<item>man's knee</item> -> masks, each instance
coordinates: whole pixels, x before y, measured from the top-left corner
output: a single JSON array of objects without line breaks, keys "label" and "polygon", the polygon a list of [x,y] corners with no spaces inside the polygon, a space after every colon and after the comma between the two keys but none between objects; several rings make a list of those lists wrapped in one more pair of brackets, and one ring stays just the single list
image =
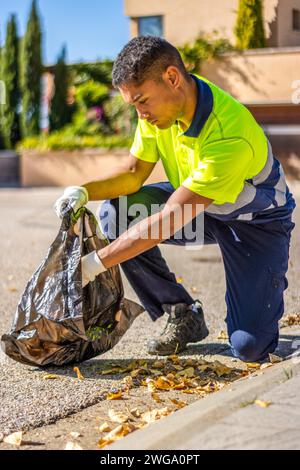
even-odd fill
[{"label": "man's knee", "polygon": [[270,336],[272,335],[255,334],[249,333],[246,331],[241,330],[237,330],[232,333],[230,340],[231,346],[234,356],[246,362],[253,362],[264,359],[268,356],[268,353],[272,353],[275,349],[277,345],[278,341],[278,335]]}]

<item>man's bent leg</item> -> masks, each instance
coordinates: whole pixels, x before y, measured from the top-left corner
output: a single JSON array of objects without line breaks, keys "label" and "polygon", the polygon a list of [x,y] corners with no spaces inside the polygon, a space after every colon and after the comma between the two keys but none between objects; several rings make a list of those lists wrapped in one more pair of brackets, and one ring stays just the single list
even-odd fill
[{"label": "man's bent leg", "polygon": [[227,327],[233,354],[244,361],[251,362],[264,359],[277,348],[279,334],[278,323],[284,311],[283,293],[287,286],[286,274],[288,266],[290,234],[294,224],[289,220],[257,224],[242,222],[220,223],[217,237],[223,257],[226,275],[227,292],[225,297],[227,305]]}]

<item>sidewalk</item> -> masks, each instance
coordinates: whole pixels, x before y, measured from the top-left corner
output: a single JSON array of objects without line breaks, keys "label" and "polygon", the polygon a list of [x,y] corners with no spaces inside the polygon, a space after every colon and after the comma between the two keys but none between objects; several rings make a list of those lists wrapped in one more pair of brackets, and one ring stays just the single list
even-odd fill
[{"label": "sidewalk", "polygon": [[[43,380],[44,371],[35,367],[21,365],[12,361],[0,353],[1,367],[0,387],[1,391],[0,432],[5,435],[21,430],[29,432],[28,439],[42,441],[45,445],[36,448],[64,448],[69,431],[80,431],[83,435],[80,443],[84,449],[96,447],[99,436],[97,416],[104,416],[109,403],[103,399],[103,393],[120,384],[120,377],[116,374],[108,376],[99,374],[99,370],[106,368],[112,362],[123,364],[134,359],[154,359],[147,354],[146,344],[149,338],[157,335],[166,323],[164,317],[153,323],[145,311],[137,318],[132,327],[111,351],[79,365],[85,380],[79,382],[72,366],[51,369],[47,372],[59,375],[56,380]],[[0,282],[0,333],[9,331],[16,306],[28,280],[45,255],[59,228],[59,222],[52,208],[54,202],[61,193],[61,188],[0,189],[1,222],[0,226],[1,244],[0,268],[2,276]],[[226,307],[224,300],[225,280],[220,251],[217,245],[210,245],[198,251],[190,251],[171,246],[161,246],[162,252],[172,270],[194,297],[203,300],[206,316],[210,331],[209,337],[203,342],[190,346],[182,356],[199,360],[219,360],[232,367],[239,366],[226,353],[226,344],[218,339],[219,332],[226,329],[225,321]],[[300,240],[299,235],[300,212],[298,208],[295,213],[296,228],[292,240],[289,274],[289,286],[285,298],[285,310],[287,314],[299,313]],[[142,389],[139,395],[131,397],[130,406],[145,400],[145,393]],[[134,293],[123,276],[126,297],[137,300]],[[280,340],[281,346],[288,347],[287,329],[282,329]],[[300,185],[297,181],[292,189],[300,206]],[[91,203],[89,207],[97,213],[98,203]],[[183,400],[190,403],[194,395],[186,395]],[[272,405],[266,409],[257,411],[270,413],[273,409]],[[135,441],[140,434],[137,430],[131,437]],[[296,340],[297,330],[291,332],[292,340]],[[216,393],[217,401],[223,396]],[[155,427],[164,423],[162,419]],[[275,369],[271,367],[266,373]],[[282,354],[286,358],[287,351]],[[118,445],[124,445],[120,440]]]},{"label": "sidewalk", "polygon": [[[149,427],[131,434],[108,447],[109,450],[133,450],[137,449],[150,450],[199,450],[260,449],[264,450],[289,449],[300,449],[300,402],[299,398],[300,376],[300,357],[298,351],[298,355],[258,372],[257,376],[241,379],[222,391],[217,392],[182,409],[172,415],[153,424]],[[269,404],[265,408],[255,403],[255,400],[260,400],[265,404]]]}]

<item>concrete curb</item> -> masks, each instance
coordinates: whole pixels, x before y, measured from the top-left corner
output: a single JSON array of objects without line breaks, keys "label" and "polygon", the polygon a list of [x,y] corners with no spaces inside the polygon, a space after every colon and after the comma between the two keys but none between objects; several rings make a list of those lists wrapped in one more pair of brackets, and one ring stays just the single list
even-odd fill
[{"label": "concrete curb", "polygon": [[279,384],[300,373],[300,356],[290,357],[286,360],[271,367],[258,371],[256,375],[240,379],[224,389],[194,403],[178,411],[172,415],[157,422],[144,429],[135,432],[109,446],[107,450],[153,450],[182,449],[184,442],[184,436],[197,435],[220,420],[231,414],[240,408],[242,403],[255,400],[259,394],[268,391]]}]

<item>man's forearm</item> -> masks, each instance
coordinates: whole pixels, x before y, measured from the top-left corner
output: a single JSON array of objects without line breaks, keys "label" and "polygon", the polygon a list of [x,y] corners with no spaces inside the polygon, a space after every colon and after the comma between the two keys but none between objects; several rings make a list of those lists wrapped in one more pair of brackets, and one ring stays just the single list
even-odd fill
[{"label": "man's forearm", "polygon": [[159,244],[163,239],[161,227],[162,225],[163,214],[160,212],[144,219],[130,228],[110,244],[98,251],[98,255],[105,267],[112,267],[136,256],[141,253],[146,251]]},{"label": "man's forearm", "polygon": [[138,222],[127,230],[111,243],[97,252],[98,256],[105,267],[108,268],[128,260],[152,248],[157,245],[163,240],[168,239],[203,211],[207,206],[211,204],[212,200],[198,195],[183,187],[179,187],[169,199],[161,211],[146,218]]},{"label": "man's forearm", "polygon": [[123,195],[131,194],[139,190],[141,183],[137,175],[133,172],[124,171],[115,169],[113,172],[114,174],[110,177],[104,176],[103,178],[92,181],[81,186],[86,188],[89,196],[89,200],[98,200],[111,199],[116,198]]}]

